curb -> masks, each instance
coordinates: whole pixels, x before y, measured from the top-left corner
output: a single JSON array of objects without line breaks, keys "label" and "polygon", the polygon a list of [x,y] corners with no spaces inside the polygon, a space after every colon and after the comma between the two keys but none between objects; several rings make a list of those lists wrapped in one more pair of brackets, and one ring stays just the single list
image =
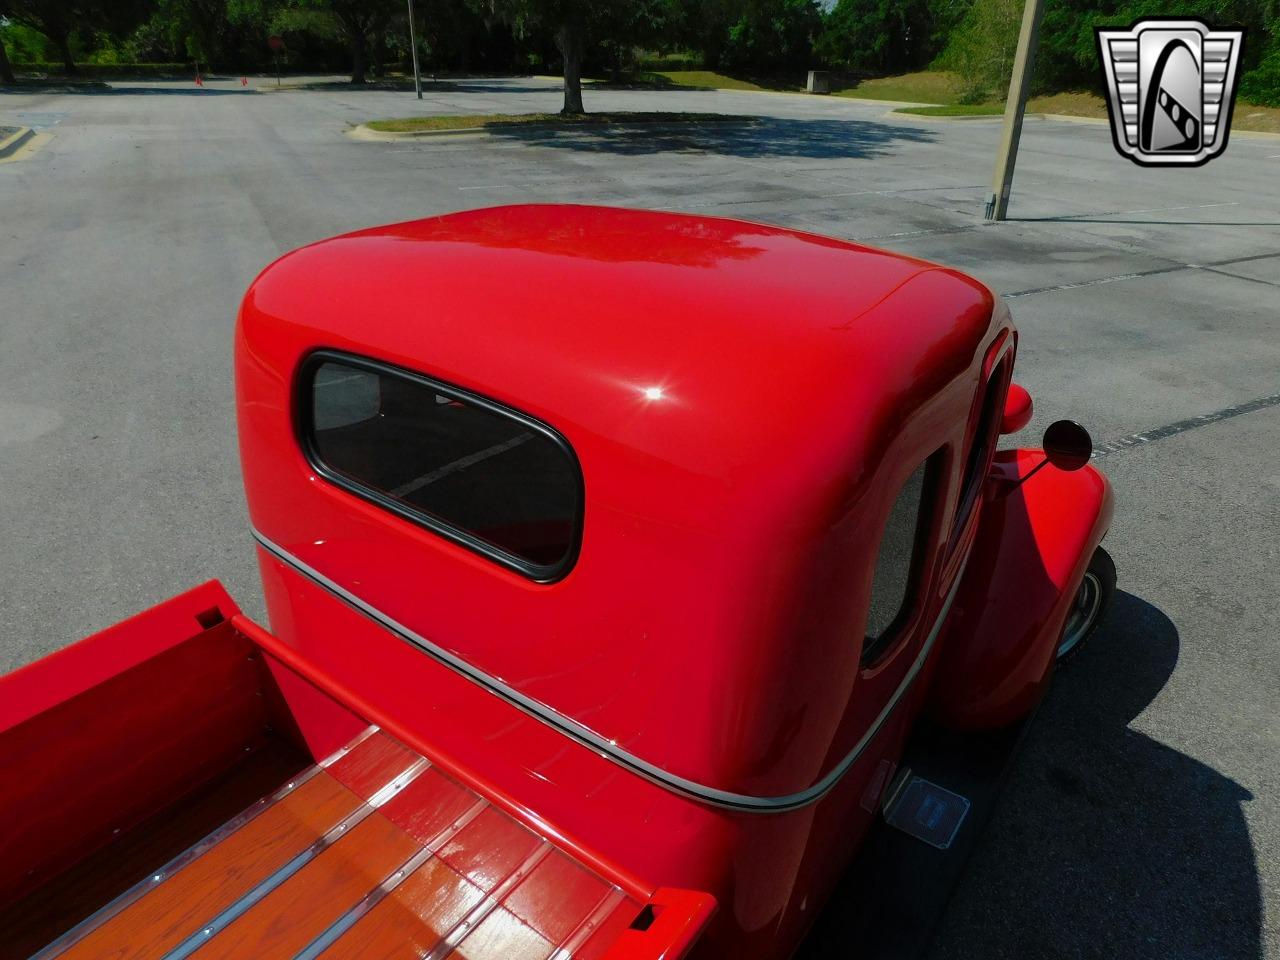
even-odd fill
[{"label": "curb", "polygon": [[390,132],[373,130],[363,123],[351,128],[345,133],[349,138],[361,141],[379,141],[383,142],[465,136],[493,136],[501,132],[536,132],[609,127],[668,131],[713,126],[749,125],[758,123],[760,119],[753,117],[744,117],[740,119],[675,122],[663,122],[659,121],[630,123],[605,121],[577,121],[571,124],[559,123],[521,124],[498,124],[486,127],[472,127],[414,131]]},{"label": "curb", "polygon": [[1267,131],[1243,130],[1232,129],[1229,137],[1236,138],[1256,139],[1271,140],[1280,140],[1280,133]]},{"label": "curb", "polygon": [[8,157],[15,153],[29,140],[35,136],[35,132],[31,128],[19,127],[16,132],[0,141],[0,159]]},{"label": "curb", "polygon": [[838,94],[828,95],[832,100],[872,106],[876,105],[889,107],[895,110],[906,107],[918,107],[933,106],[937,104],[924,102],[891,100],[863,97],[842,96]]},{"label": "curb", "polygon": [[[1046,119],[1068,122],[1108,126],[1110,122],[1109,118],[1090,117],[1068,114],[1041,114]],[[1230,137],[1237,138],[1273,140],[1280,139],[1280,132],[1239,129],[1233,127],[1229,132]]]},{"label": "curb", "polygon": [[[993,114],[982,114],[951,116],[936,116],[906,113],[896,110],[887,112],[886,116],[898,119],[906,119],[916,121],[953,123],[957,122],[964,123],[978,121],[999,121],[1003,119],[1003,113]],[[1029,112],[1024,114],[1024,119],[1043,119],[1052,118],[1051,115]]]},{"label": "curb", "polygon": [[[919,121],[942,121],[947,122],[1002,119],[1003,114],[960,116],[949,117],[943,116],[925,116],[917,114],[904,113],[894,110],[884,114],[890,118],[902,118]],[[1109,126],[1110,122],[1108,118],[1088,117],[1079,115],[1032,112],[1027,112],[1024,117],[1080,124]],[[1274,132],[1237,129],[1233,128],[1229,133],[1232,138],[1271,140],[1280,140],[1280,133]]]}]

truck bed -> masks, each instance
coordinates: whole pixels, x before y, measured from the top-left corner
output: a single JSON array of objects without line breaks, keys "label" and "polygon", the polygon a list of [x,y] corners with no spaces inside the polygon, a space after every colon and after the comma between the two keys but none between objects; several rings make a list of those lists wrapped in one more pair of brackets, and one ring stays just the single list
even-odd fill
[{"label": "truck bed", "polygon": [[199,952],[200,958],[442,958],[446,956],[516,960],[599,957],[640,912],[642,906],[616,886],[595,875],[384,732],[371,726],[345,747],[294,776],[39,952],[36,957],[87,960],[104,956],[177,960]]},{"label": "truck bed", "polygon": [[681,956],[704,926],[714,903],[703,894],[647,887],[591,852],[575,847],[467,777],[466,770],[430,758],[286,666],[274,638],[242,617],[220,587],[211,583],[0,680],[0,815],[27,828],[0,834],[0,959],[227,960],[390,958],[538,960],[632,960]]}]

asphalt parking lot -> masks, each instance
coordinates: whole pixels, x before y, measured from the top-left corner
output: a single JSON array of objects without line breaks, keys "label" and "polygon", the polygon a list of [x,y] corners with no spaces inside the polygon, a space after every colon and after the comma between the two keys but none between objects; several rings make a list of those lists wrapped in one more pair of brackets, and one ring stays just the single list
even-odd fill
[{"label": "asphalt parking lot", "polygon": [[432,113],[557,110],[555,83],[520,79],[458,83],[417,102],[409,93],[345,89],[268,91],[269,83],[131,84],[92,94],[0,94],[0,120],[54,135],[35,153],[0,167],[0,671],[20,665],[209,577],[220,578],[251,614],[262,612],[236,461],[230,346],[238,299],[260,267],[297,245],[368,225],[478,206],[529,201],[608,203],[755,219],[873,243],[965,269],[1007,297],[1022,332],[1017,377],[1036,398],[1030,443],[1050,420],[1072,416],[1092,430],[1119,498],[1108,545],[1118,565],[1121,592],[1110,621],[1056,685],[1012,773],[1008,791],[937,936],[934,958],[1280,958],[1280,138],[1234,137],[1223,157],[1198,170],[1144,170],[1117,156],[1102,124],[1028,119],[1009,223],[982,223],[998,124],[890,119],[884,105],[790,95],[712,92],[587,91],[587,108],[704,110],[764,116],[761,124],[666,131],[534,131],[392,143],[353,142],[344,128],[370,118]]}]

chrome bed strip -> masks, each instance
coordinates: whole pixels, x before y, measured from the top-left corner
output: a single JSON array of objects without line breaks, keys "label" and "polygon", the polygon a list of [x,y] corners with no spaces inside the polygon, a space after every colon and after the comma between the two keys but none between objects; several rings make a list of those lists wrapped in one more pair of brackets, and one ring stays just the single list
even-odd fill
[{"label": "chrome bed strip", "polygon": [[587,942],[600,926],[627,899],[624,893],[619,887],[611,887],[592,911],[554,952],[548,960],[570,960]]},{"label": "chrome bed strip", "polygon": [[163,881],[169,878],[241,828],[375,734],[380,729],[374,725],[368,727],[352,740],[325,758],[301,771],[278,789],[258,800],[251,806],[223,824],[37,952],[29,960],[51,960],[72,947],[109,920],[126,909]]},{"label": "chrome bed strip", "polygon": [[378,807],[382,806],[429,767],[429,761],[419,758],[389,781],[345,818],[280,867],[241,896],[164,955],[160,960],[182,960],[194,953],[287,881],[318,856],[350,833],[352,829],[370,816]]},{"label": "chrome bed strip", "polygon": [[480,798],[393,871],[377,886],[336,920],[310,943],[295,955],[294,960],[315,960],[364,916],[422,866],[488,807],[488,803],[484,798]]}]

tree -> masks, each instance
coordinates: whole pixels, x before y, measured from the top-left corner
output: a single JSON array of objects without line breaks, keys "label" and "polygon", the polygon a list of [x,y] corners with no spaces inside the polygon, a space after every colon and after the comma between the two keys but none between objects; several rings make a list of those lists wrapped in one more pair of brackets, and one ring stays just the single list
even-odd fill
[{"label": "tree", "polygon": [[699,54],[704,65],[710,67],[722,65],[731,27],[740,13],[741,0],[669,0],[669,34],[679,43]]},{"label": "tree", "polygon": [[562,115],[580,115],[584,113],[581,80],[583,63],[590,44],[608,42],[616,44],[640,43],[656,34],[667,0],[471,0],[478,8],[494,14],[511,24],[517,34],[525,35],[544,30],[552,37],[563,62],[564,92]]},{"label": "tree", "polygon": [[804,70],[808,64],[813,41],[821,25],[821,12],[815,0],[742,0],[740,14],[730,28],[728,42],[722,57],[723,65],[728,69],[773,71],[788,70]]},{"label": "tree", "polygon": [[4,41],[2,36],[0,36],[0,82],[12,84],[16,83],[16,79],[13,73],[6,51]]},{"label": "tree", "polygon": [[0,0],[0,16],[37,31],[49,39],[58,49],[67,73],[77,72],[70,45],[71,35],[83,13],[83,5],[75,0]]},{"label": "tree", "polygon": [[815,49],[821,60],[831,66],[860,73],[882,74],[903,72],[924,67],[937,51],[934,45],[932,14],[928,0],[840,0],[827,16]]},{"label": "tree", "polygon": [[346,40],[352,60],[351,83],[365,83],[367,78],[370,48],[381,37],[392,17],[404,8],[403,0],[294,0],[294,4],[298,9],[321,11],[329,15]]},{"label": "tree", "polygon": [[[581,88],[581,70],[586,41],[585,36],[588,21],[592,15],[593,4],[588,0],[478,0],[477,6],[508,22],[519,36],[542,30],[550,31],[563,60],[564,100],[561,115],[579,115],[585,113]],[[602,0],[601,7],[625,0]]]},{"label": "tree", "polygon": [[57,49],[67,73],[77,72],[71,44],[73,33],[90,34],[98,32],[121,36],[136,27],[145,14],[145,0],[0,0],[0,18],[31,28],[49,39]]},{"label": "tree", "polygon": [[962,83],[961,101],[967,103],[978,103],[990,98],[1002,96],[1008,87],[1023,10],[1023,0],[975,0],[974,4],[952,32],[945,49],[936,64],[958,74]]}]

